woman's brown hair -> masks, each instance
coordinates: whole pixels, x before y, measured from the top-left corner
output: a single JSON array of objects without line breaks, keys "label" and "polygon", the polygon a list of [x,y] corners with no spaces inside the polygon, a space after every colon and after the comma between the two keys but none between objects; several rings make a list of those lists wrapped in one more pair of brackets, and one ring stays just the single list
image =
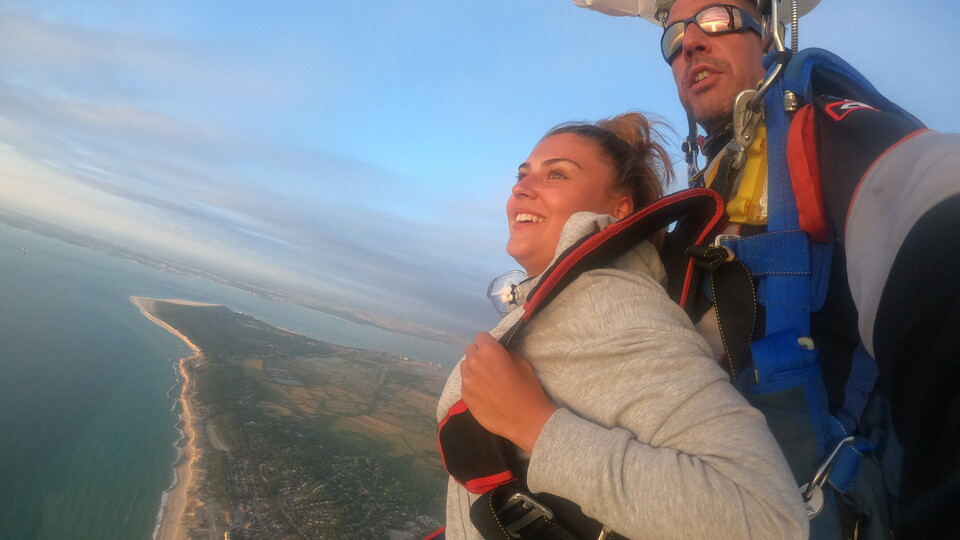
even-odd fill
[{"label": "woman's brown hair", "polygon": [[674,175],[669,157],[661,143],[664,139],[661,133],[654,129],[654,124],[670,128],[664,122],[657,120],[652,122],[644,115],[638,112],[629,112],[593,123],[585,122],[570,122],[558,125],[549,131],[542,139],[564,133],[570,133],[596,142],[614,166],[615,176],[613,185],[615,190],[629,193],[633,202],[635,211],[663,197],[663,188],[671,183]]}]

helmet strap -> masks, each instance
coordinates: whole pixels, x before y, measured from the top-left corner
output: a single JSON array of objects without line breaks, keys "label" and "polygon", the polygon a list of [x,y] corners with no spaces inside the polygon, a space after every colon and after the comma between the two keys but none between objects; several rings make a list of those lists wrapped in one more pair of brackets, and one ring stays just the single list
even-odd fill
[{"label": "helmet strap", "polygon": [[698,155],[699,151],[698,136],[698,129],[697,124],[692,115],[687,114],[688,126],[688,135],[684,140],[682,144],[682,149],[684,152],[687,165],[688,180],[692,180],[700,171],[698,164]]}]

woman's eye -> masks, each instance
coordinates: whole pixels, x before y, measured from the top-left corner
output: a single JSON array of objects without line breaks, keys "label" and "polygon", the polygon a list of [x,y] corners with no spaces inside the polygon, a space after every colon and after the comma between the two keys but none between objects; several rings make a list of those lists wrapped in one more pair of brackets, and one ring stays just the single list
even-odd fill
[{"label": "woman's eye", "polygon": [[551,170],[548,176],[549,179],[566,179],[567,177],[562,171],[558,170]]},{"label": "woman's eye", "polygon": [[524,172],[518,172],[516,176],[516,180],[518,184],[524,177],[525,179],[526,173]]}]

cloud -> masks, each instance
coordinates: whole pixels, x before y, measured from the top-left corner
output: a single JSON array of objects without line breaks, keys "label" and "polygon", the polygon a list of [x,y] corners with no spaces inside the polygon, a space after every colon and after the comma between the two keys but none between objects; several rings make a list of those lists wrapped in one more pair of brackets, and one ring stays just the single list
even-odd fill
[{"label": "cloud", "polygon": [[[562,23],[548,35],[530,29],[560,24],[552,12],[512,5],[380,5],[373,17],[368,8],[344,3],[301,7],[296,15],[241,6],[228,12],[207,4],[149,4],[100,1],[82,5],[65,2],[4,9],[0,18],[0,67],[0,138],[12,158],[4,167],[15,177],[0,183],[0,205],[22,207],[55,222],[73,224],[139,246],[223,266],[229,264],[244,275],[295,284],[337,302],[469,333],[488,326],[493,313],[483,293],[490,278],[516,266],[503,252],[506,231],[503,208],[516,167],[547,127],[570,118],[592,118],[620,112],[595,99],[604,84],[585,45],[597,39]],[[564,101],[563,92],[576,80],[591,79],[591,94]],[[514,11],[496,32],[507,31],[510,39],[499,39],[490,25],[494,9]],[[582,52],[543,43],[545,38],[557,39],[557,31]]]},{"label": "cloud", "polygon": [[[469,262],[490,247],[490,238],[472,239],[473,233],[455,225],[469,220],[438,203],[439,196],[408,196],[420,188],[415,180],[363,163],[306,149],[274,145],[184,120],[134,102],[54,97],[54,93],[31,93],[28,86],[0,79],[0,100],[15,105],[0,117],[0,137],[8,145],[3,205],[126,242],[130,247],[153,248],[263,276],[297,284],[334,301],[464,331],[476,329],[486,317],[463,316],[483,305],[482,289],[486,276],[500,271]],[[482,278],[464,274],[463,267],[478,269]]]}]

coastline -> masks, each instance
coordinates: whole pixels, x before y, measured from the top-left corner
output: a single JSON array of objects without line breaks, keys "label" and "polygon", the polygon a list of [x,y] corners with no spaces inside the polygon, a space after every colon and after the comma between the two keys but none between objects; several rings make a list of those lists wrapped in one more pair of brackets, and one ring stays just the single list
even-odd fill
[{"label": "coastline", "polygon": [[156,540],[177,540],[187,537],[184,520],[188,507],[195,506],[196,502],[191,500],[190,493],[197,493],[197,482],[200,476],[198,469],[199,448],[197,444],[197,431],[200,419],[193,407],[189,376],[187,366],[202,360],[202,350],[181,333],[167,323],[156,317],[147,310],[144,303],[159,300],[166,302],[190,305],[213,305],[172,299],[159,299],[131,296],[130,300],[147,319],[179,338],[191,348],[194,354],[180,359],[178,363],[181,390],[178,399],[181,406],[180,419],[182,438],[178,443],[181,454],[174,464],[174,480],[171,486],[162,496],[157,526],[152,537]]}]

